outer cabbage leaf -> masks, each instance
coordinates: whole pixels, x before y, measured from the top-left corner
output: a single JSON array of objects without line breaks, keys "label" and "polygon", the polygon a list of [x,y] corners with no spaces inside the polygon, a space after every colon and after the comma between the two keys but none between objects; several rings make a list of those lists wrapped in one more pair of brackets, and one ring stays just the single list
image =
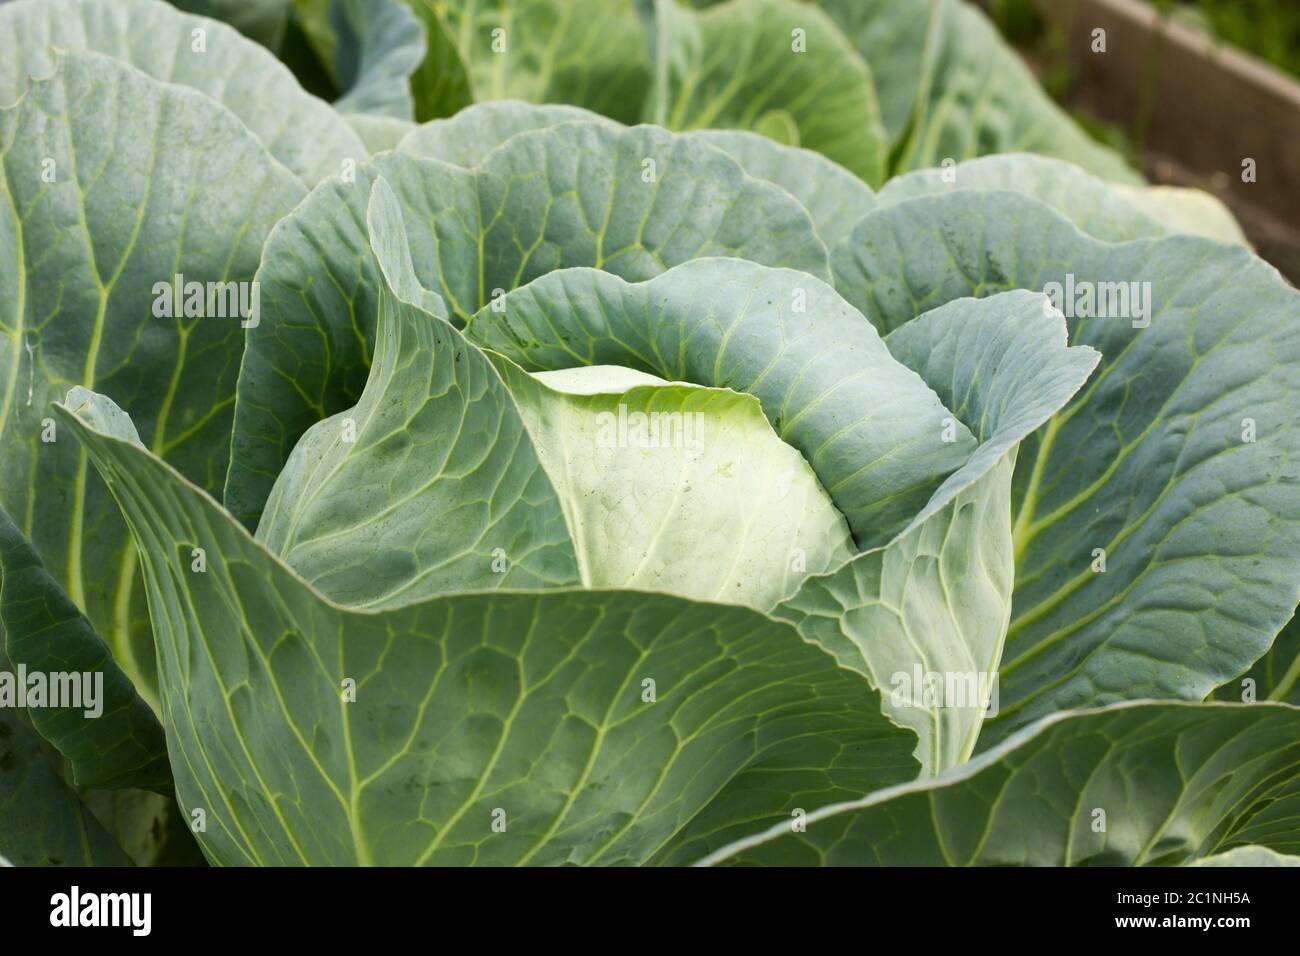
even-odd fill
[{"label": "outer cabbage leaf", "polygon": [[1300,599],[1300,428],[1300,385],[1292,371],[1300,361],[1300,296],[1269,267],[1242,248],[1185,235],[1112,244],[1088,237],[1045,205],[1016,192],[965,190],[915,199],[870,213],[833,254],[837,288],[884,330],[905,326],[914,316],[958,297],[1076,283],[1065,304],[1073,312],[1096,312],[1103,292],[1110,317],[1070,315],[1070,341],[1100,350],[1103,362],[1085,390],[1024,447],[1017,469],[1013,500],[1017,581],[1001,679],[1001,711],[987,740],[1055,710],[1141,697],[1201,698],[1262,656]]},{"label": "outer cabbage leaf", "polygon": [[69,760],[78,787],[114,788],[133,787],[170,792],[172,785],[162,729],[150,707],[140,698],[90,624],[43,567],[37,554],[6,512],[0,508],[0,641],[8,659],[23,662],[29,670],[50,675],[62,673],[101,675],[93,716],[87,716],[91,705],[28,708],[25,713],[37,730]]},{"label": "outer cabbage leaf", "polygon": [[402,139],[417,127],[413,122],[399,118],[367,113],[349,113],[343,117],[364,144],[366,152],[370,155],[397,148]]},{"label": "outer cabbage leaf", "polygon": [[689,134],[698,137],[732,156],[750,176],[774,183],[794,195],[808,211],[821,239],[830,247],[847,235],[862,217],[876,207],[876,198],[869,186],[848,170],[813,150],[782,145],[762,135],[739,130],[699,130]]},{"label": "outer cabbage leaf", "polygon": [[1216,699],[1249,702],[1265,699],[1300,705],[1300,621],[1294,616],[1273,642],[1268,652],[1245,673],[1220,687],[1213,695]]},{"label": "outer cabbage leaf", "polygon": [[590,109],[628,124],[640,119],[650,72],[643,33],[630,0],[415,0],[435,8],[467,74],[473,100],[519,99],[537,103],[562,103]]},{"label": "outer cabbage leaf", "polygon": [[171,0],[172,5],[187,12],[220,20],[231,25],[244,35],[273,51],[279,50],[291,18],[293,5],[291,0]]},{"label": "outer cabbage leaf", "polygon": [[278,160],[309,186],[341,170],[345,160],[361,160],[366,150],[343,119],[326,104],[302,90],[288,69],[264,48],[223,23],[182,13],[160,0],[19,0],[0,7],[0,86],[0,104],[11,104],[29,86],[29,77],[45,77],[55,69],[54,50],[92,50],[128,63],[161,81],[191,87],[222,104],[235,114]]},{"label": "outer cabbage leaf", "polygon": [[920,196],[966,189],[1018,191],[1046,203],[1089,235],[1112,242],[1184,232],[1244,245],[1246,241],[1229,209],[1211,195],[1198,190],[1105,183],[1070,162],[1027,153],[1011,153],[968,160],[943,169],[920,170],[894,178],[879,192],[877,206],[891,205]]},{"label": "outer cabbage leaf", "polygon": [[251,280],[269,227],[301,199],[303,187],[230,112],[195,90],[158,81],[101,53],[69,52],[49,79],[34,82],[17,105],[0,111],[0,413],[0,502],[36,547],[47,569],[111,647],[116,661],[152,704],[152,650],[134,556],[110,499],[76,444],[60,436],[47,405],[73,384],[91,385],[132,401],[144,442],[204,487],[219,493],[226,462],[236,374],[244,338],[240,316],[155,318],[155,283],[171,283],[176,272],[198,282]]},{"label": "outer cabbage leaf", "polygon": [[[426,64],[429,48],[423,19],[401,0],[293,0],[294,16],[282,56],[292,63],[301,80],[333,98],[335,107],[344,114],[379,119],[414,121],[416,104],[413,86],[425,88],[431,80],[427,71],[436,64]],[[366,123],[357,131],[373,134],[383,127]]]},{"label": "outer cabbage leaf", "polygon": [[411,89],[411,76],[416,73],[425,58],[427,43],[421,21],[399,0],[329,0],[328,21],[333,34],[332,67],[334,77],[343,93],[333,104],[340,112],[370,114],[408,120],[415,119],[415,101]]},{"label": "outer cabbage leaf", "polygon": [[[843,237],[876,203],[871,188],[851,172],[812,150],[782,145],[762,135],[739,130],[697,130],[684,135],[702,140],[730,155],[752,177],[773,183],[793,195],[805,207],[822,241],[829,246]],[[590,111],[564,105],[537,105],[511,100],[478,103],[447,119],[426,123],[408,133],[398,145],[403,151],[468,167],[479,163],[494,149],[515,134],[580,120],[618,124]]]},{"label": "outer cabbage leaf", "polygon": [[499,100],[469,106],[452,117],[422,124],[405,135],[397,147],[403,151],[467,168],[480,165],[493,150],[518,133],[547,128],[565,122],[583,121],[609,124],[611,128],[618,128],[616,123],[588,110],[566,105],[538,105],[516,100]]},{"label": "outer cabbage leaf", "polygon": [[[310,424],[355,404],[365,383],[376,314],[377,268],[368,252],[365,213],[372,181],[382,174],[401,203],[414,269],[421,283],[459,319],[465,319],[498,295],[559,267],[594,266],[635,281],[693,258],[726,254],[828,276],[824,249],[805,211],[789,193],[745,175],[730,158],[706,144],[647,126],[621,130],[604,123],[566,123],[513,136],[472,170],[398,153],[380,155],[357,169],[355,181],[326,182],[276,228],[266,245],[259,274],[263,322],[250,332],[240,382],[226,503],[252,527],[294,443]],[[442,306],[425,296],[425,310],[439,312]]]},{"label": "outer cabbage leaf", "polygon": [[1198,189],[1167,186],[1139,187],[1115,183],[1114,190],[1156,220],[1165,224],[1170,231],[1187,232],[1226,242],[1248,245],[1245,235],[1232,213],[1224,203],[1210,193]]},{"label": "outer cabbage leaf", "polygon": [[935,780],[903,784],[842,805],[808,814],[805,833],[793,833],[788,824],[725,847],[705,862],[777,865],[1166,865],[1192,862],[1252,841],[1279,852],[1295,849],[1295,834],[1264,841],[1253,818],[1282,802],[1293,809],[1300,782],[1300,709],[1280,704],[1245,705],[1142,702],[1052,716],[1020,732],[997,747]]},{"label": "outer cabbage leaf", "polygon": [[1026,153],[1010,153],[967,160],[948,168],[920,170],[895,177],[879,192],[877,206],[891,206],[913,198],[962,190],[1005,190],[1019,192],[1043,202],[1071,221],[1082,231],[1099,239],[1112,242],[1163,235],[1174,231],[1145,213],[1132,199],[1143,192],[1143,187],[1125,187],[1107,184],[1070,162]]},{"label": "outer cabbage leaf", "polygon": [[[24,712],[14,708],[0,708],[0,865],[130,865],[131,860],[110,833],[100,824],[74,789],[67,785],[60,774],[59,759],[25,719]],[[13,673],[14,667],[0,641],[0,671]]]},{"label": "outer cabbage leaf", "polygon": [[10,865],[130,866],[132,861],[112,836],[98,821],[78,796],[61,778],[56,761],[48,752],[38,734],[18,718],[17,711],[0,707],[0,852]]},{"label": "outer cabbage leaf", "polygon": [[699,12],[681,7],[673,0],[654,0],[647,18],[650,45],[654,53],[655,75],[644,118],[673,129],[738,128],[761,133],[784,144],[817,150],[875,186],[885,179],[889,140],[880,118],[871,69],[829,18],[815,7],[790,0],[733,0]]},{"label": "outer cabbage leaf", "polygon": [[469,73],[441,12],[444,7],[443,0],[405,0],[406,4],[423,26],[427,45],[426,55],[409,79],[415,103],[415,117],[422,121],[453,115],[474,101]]},{"label": "outer cabbage leaf", "polygon": [[875,83],[881,118],[892,143],[898,142],[906,133],[912,118],[927,52],[927,45],[936,41],[932,37],[941,22],[937,5],[931,0],[821,0],[820,6],[869,65]]}]

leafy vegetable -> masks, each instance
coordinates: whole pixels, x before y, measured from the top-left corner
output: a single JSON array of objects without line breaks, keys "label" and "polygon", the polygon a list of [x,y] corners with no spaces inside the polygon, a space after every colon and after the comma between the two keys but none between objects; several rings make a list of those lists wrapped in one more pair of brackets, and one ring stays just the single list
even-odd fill
[{"label": "leafy vegetable", "polygon": [[1300,295],[1254,255],[1229,213],[1205,194],[1147,186],[1052,107],[977,11],[951,0],[807,4],[786,0],[282,0],[253,4],[17,0],[0,16],[0,306],[0,862],[39,864],[419,864],[1290,865],[1300,855],[1296,605],[1300,600]]},{"label": "leafy vegetable", "polygon": [[[447,851],[451,857],[437,857],[445,836],[467,814],[479,818],[497,808],[484,805],[474,811],[480,789],[496,770],[496,762],[489,762],[479,773],[479,786],[468,788],[462,802],[451,805],[446,818],[421,825],[417,816],[396,830],[407,835],[391,847],[368,834],[367,789],[371,784],[383,781],[387,792],[394,785],[390,779],[367,774],[349,776],[345,781],[337,775],[342,770],[321,766],[324,753],[337,754],[340,746],[353,757],[348,763],[363,766],[373,761],[377,767],[391,765],[394,759],[385,747],[366,757],[355,741],[371,740],[380,731],[374,723],[382,713],[382,739],[391,743],[404,738],[417,753],[437,752],[440,733],[419,716],[425,706],[418,702],[425,698],[412,698],[413,716],[400,720],[393,711],[393,698],[380,690],[375,705],[362,706],[360,698],[350,703],[333,688],[345,686],[352,667],[360,667],[356,681],[358,695],[368,691],[371,681],[392,679],[378,671],[370,678],[374,654],[387,655],[380,643],[365,635],[376,629],[392,636],[384,642],[416,640],[416,645],[404,653],[414,655],[402,671],[425,693],[442,685],[440,676],[452,650],[437,643],[421,653],[419,646],[432,634],[443,633],[447,642],[466,632],[463,625],[446,632],[448,615],[459,621],[487,615],[508,620],[522,614],[535,623],[521,629],[505,625],[508,632],[522,635],[539,631],[539,649],[553,645],[560,636],[549,631],[570,614],[546,603],[545,593],[533,597],[503,592],[495,599],[486,595],[435,596],[458,584],[436,576],[447,572],[436,568],[434,574],[425,573],[417,542],[401,543],[397,539],[415,533],[425,540],[429,534],[447,535],[448,543],[466,538],[444,519],[429,520],[426,509],[442,500],[466,502],[475,498],[468,488],[458,489],[449,476],[445,481],[436,470],[431,474],[429,464],[442,460],[453,474],[463,472],[465,467],[451,464],[461,459],[482,462],[474,474],[478,479],[503,492],[537,482],[534,490],[514,497],[542,519],[534,538],[540,537],[542,548],[527,541],[513,553],[509,548],[499,548],[506,562],[527,562],[556,549],[562,556],[567,545],[579,559],[581,583],[588,586],[625,586],[638,580],[637,566],[620,571],[619,548],[628,548],[635,555],[645,547],[627,535],[625,524],[613,528],[592,524],[596,515],[578,512],[591,507],[582,503],[583,490],[595,484],[597,494],[612,494],[600,491],[599,468],[594,473],[576,468],[565,448],[582,429],[570,417],[591,419],[591,409],[578,404],[563,413],[542,416],[526,425],[530,441],[543,450],[537,458],[520,457],[518,425],[512,433],[503,424],[523,409],[522,422],[529,422],[531,414],[525,410],[539,401],[575,401],[575,392],[594,392],[596,396],[613,392],[627,400],[651,390],[666,390],[669,395],[684,391],[681,386],[642,384],[646,379],[606,376],[592,382],[590,376],[571,372],[558,393],[552,385],[560,380],[529,377],[522,369],[512,370],[507,364],[496,366],[505,373],[497,376],[486,357],[477,359],[477,350],[449,325],[425,314],[421,322],[418,300],[425,296],[411,269],[408,247],[401,241],[402,215],[396,196],[382,179],[373,188],[368,209],[369,241],[381,277],[379,342],[370,381],[358,407],[345,414],[355,423],[356,439],[345,443],[338,441],[338,419],[322,422],[296,449],[294,458],[273,492],[270,505],[259,528],[259,537],[312,578],[327,583],[335,599],[355,606],[390,609],[378,618],[357,617],[315,595],[287,568],[243,534],[226,514],[154,459],[147,456],[135,440],[126,421],[108,400],[77,389],[70,393],[63,417],[85,441],[130,515],[133,527],[152,528],[150,543],[142,539],[143,553],[158,557],[148,559],[148,579],[154,606],[169,616],[168,633],[178,635],[176,646],[161,648],[164,663],[164,697],[170,701],[178,694],[188,700],[187,712],[198,708],[205,717],[184,728],[185,745],[195,755],[185,761],[191,767],[219,767],[214,738],[210,735],[218,723],[226,733],[247,741],[244,757],[223,771],[209,771],[178,783],[185,800],[209,806],[218,801],[228,808],[222,833],[203,840],[208,853],[223,861],[289,861],[286,848],[302,861],[438,862],[443,860],[464,860],[459,854],[489,852],[475,841],[463,847],[454,843]],[[754,793],[754,782],[764,779],[754,771],[771,755],[744,749],[745,759],[731,764],[711,762],[713,784],[693,801],[679,808],[662,830],[656,830],[639,849],[623,849],[618,837],[602,842],[594,856],[580,849],[610,827],[600,815],[577,819],[568,818],[573,808],[601,802],[599,794],[608,784],[592,770],[577,777],[567,799],[561,804],[560,816],[544,818],[525,834],[527,842],[493,844],[493,853],[504,852],[504,857],[486,856],[490,859],[520,862],[542,853],[542,859],[550,858],[549,853],[561,854],[553,859],[582,862],[623,860],[623,862],[644,862],[657,854],[672,856],[676,842],[689,840],[692,847],[704,849],[729,831],[712,823],[692,825],[695,815],[710,821],[716,817],[730,824],[733,814],[726,809],[734,801],[749,807],[766,806],[765,818],[777,816],[791,798],[806,804],[828,799],[827,773],[834,792],[851,788],[839,781],[835,768],[839,761],[814,771],[805,779],[800,773],[788,772],[780,794],[770,793],[770,782]],[[676,675],[692,658],[680,642],[685,631],[688,645],[702,652],[710,645],[701,634],[693,637],[692,625],[684,622],[696,619],[692,615],[662,633],[672,650],[661,664],[653,642],[641,649],[636,673],[614,670],[603,695],[606,718],[636,703],[659,705],[657,691],[648,700],[636,698],[641,671],[663,692],[664,717],[648,721],[653,726],[682,709],[708,714],[710,699],[729,714],[722,727],[734,732],[748,724],[740,715],[729,710],[737,693],[728,682],[706,679],[707,694],[697,704],[689,685],[681,687],[682,677],[653,676],[668,667],[667,660],[674,662],[667,676]],[[900,765],[902,756],[912,747],[907,738],[885,719],[878,702],[850,709],[864,724],[846,726],[832,713],[823,718],[804,713],[792,729],[802,737],[824,720],[828,740],[839,739],[855,755],[844,768],[859,788],[866,781],[864,774],[887,774]],[[322,796],[314,798],[312,811],[276,811],[274,824],[264,815],[253,823],[234,809],[254,805],[252,794],[232,789],[255,774],[261,787],[271,786],[253,748],[268,746],[277,738],[276,750],[284,753],[303,752],[292,765],[316,767],[313,777],[320,776]],[[836,668],[831,657],[803,640],[790,627],[770,622],[753,633],[749,627],[709,625],[718,635],[772,632],[769,650],[734,651],[741,656],[734,661],[725,650],[723,661],[733,661],[722,666],[731,673],[750,653],[760,654],[759,661],[775,654],[783,678],[776,684],[782,694],[813,693],[811,700],[836,699],[840,692],[803,684],[798,676],[801,666],[785,656],[797,652],[823,670],[809,672],[841,675],[836,680],[860,687],[856,694],[874,694],[866,676]],[[321,727],[307,736],[291,717],[287,727],[282,716],[271,723],[269,710],[257,719],[255,735],[243,729],[242,719],[232,712],[224,718],[218,716],[230,693],[223,689],[248,683],[249,645],[223,651],[219,635],[241,634],[260,648],[254,656],[264,661],[257,669],[271,682],[262,698],[277,714],[310,713],[331,697],[341,696],[338,732]],[[487,447],[466,452],[433,450],[433,454],[410,453],[419,447],[423,428],[417,419],[426,414],[430,421],[460,420],[456,438],[475,434],[493,436],[495,445],[512,451],[509,460],[522,465],[523,475],[503,481],[494,471],[482,469],[495,456]],[[578,630],[570,623],[563,632],[581,641],[571,652],[586,657],[585,640],[597,641],[606,626],[631,627],[631,624],[617,625],[619,609],[630,602],[636,613],[655,619],[651,609],[656,606],[648,594],[635,597],[636,592],[566,591],[554,596],[577,612],[597,599],[605,610],[597,622]],[[665,273],[658,281],[690,287],[691,272],[712,269],[717,272],[712,287],[726,286],[717,280],[738,270],[750,283],[810,282],[812,278],[793,272],[782,273],[732,260],[703,260]],[[570,748],[559,748],[537,771],[544,779],[559,771],[559,767],[587,766],[589,768],[603,767],[606,760],[631,759],[613,751],[616,756],[605,758],[600,748],[575,759]],[[378,513],[378,524],[364,516],[377,513],[365,492],[357,493],[357,478],[364,488],[372,481],[395,498],[400,507],[415,507],[423,520],[411,520],[409,516]],[[764,540],[761,547],[744,539],[735,559],[723,556],[722,564],[739,570],[744,595],[766,579],[750,580],[747,564],[774,550],[773,543]],[[430,398],[411,424],[395,429],[395,423],[375,418],[381,409],[415,409],[407,400],[395,400],[395,393],[428,394]],[[478,574],[492,573],[488,546],[518,539],[508,539],[499,530],[494,541],[489,529],[478,536],[484,547],[465,554],[461,562],[471,574],[477,564]],[[227,556],[224,572],[211,567],[203,573],[191,573],[187,558],[195,547]],[[704,615],[703,620],[715,621],[718,614],[736,614],[724,605],[682,605],[670,616],[677,619],[681,614]],[[546,537],[546,527],[563,532],[567,527],[556,519],[557,509],[553,505],[549,517],[544,509],[547,497],[562,499],[560,508],[569,528],[583,529],[553,543]],[[342,592],[332,586],[331,572],[341,582],[379,583],[385,594]],[[746,408],[754,405],[729,401],[713,413],[715,417],[734,417],[738,425],[746,420]],[[556,454],[568,455],[561,468],[551,462],[544,466],[551,474],[563,474],[565,484],[559,487],[546,480],[537,464]],[[270,654],[277,645],[273,635],[287,635],[292,645],[303,644],[301,652],[291,653],[278,665],[279,654]],[[412,812],[389,806],[382,818],[384,833]],[[746,499],[744,521],[762,520],[762,497]],[[523,691],[497,718],[534,705]],[[676,517],[650,514],[651,521],[637,521],[648,530],[669,525]],[[388,543],[373,550],[376,556],[369,564],[351,540],[370,550],[378,534]],[[874,361],[887,371],[893,362],[877,339]],[[197,510],[205,516],[201,526],[172,524]],[[493,779],[489,793],[525,784],[523,780],[509,784],[510,778]],[[768,705],[759,713],[765,721],[778,719],[784,707]],[[516,396],[512,404],[502,405],[488,396],[496,389]],[[271,602],[257,596],[269,580],[280,594]],[[555,278],[589,276],[598,280],[606,272],[556,272]],[[462,403],[462,396],[486,396],[476,399],[473,407],[443,408],[447,402]],[[199,648],[205,649],[202,653],[209,662],[201,675],[192,669]],[[504,523],[512,536],[525,529],[529,518]],[[267,843],[249,834],[271,830],[284,836]],[[474,416],[488,413],[495,421],[489,428],[474,423]],[[248,564],[247,576],[230,563],[233,552],[243,554],[239,565]],[[422,826],[431,827],[426,845],[412,839]],[[309,542],[299,551],[285,535],[302,535]],[[183,675],[166,662],[188,660],[192,663]],[[779,753],[790,745],[778,734],[770,744]],[[608,731],[602,722],[595,723],[596,741],[603,741]],[[654,804],[643,804],[631,820],[650,814]],[[414,564],[392,563],[401,554],[414,554]],[[471,324],[471,334],[480,338],[479,325],[486,311]],[[552,717],[558,733],[566,725],[562,713]],[[684,589],[670,583],[656,581],[656,590]],[[545,719],[533,715],[524,723],[534,729]],[[518,309],[506,298],[503,315],[513,315]],[[458,710],[449,701],[439,702],[438,712]],[[709,453],[727,455],[729,446],[725,441]],[[897,366],[900,383],[915,375]],[[511,737],[500,738],[499,747],[509,753]],[[459,684],[454,674],[469,663],[453,665],[451,684]],[[871,336],[870,326],[859,319],[856,327]],[[847,529],[842,532],[842,553],[848,553]],[[346,844],[334,845],[345,833],[350,835],[350,850]],[[563,576],[554,575],[546,584],[565,584]],[[815,493],[816,483],[810,476],[801,480]],[[800,543],[798,533],[778,553]],[[716,740],[704,752],[715,753],[722,747]],[[1069,384],[1056,400],[1057,406],[1068,397]],[[1009,446],[1005,442],[987,456],[990,459]],[[436,545],[429,554],[446,554],[446,547]],[[792,415],[810,414],[798,406],[789,409]],[[511,656],[524,654],[528,644],[509,652]],[[654,735],[649,730],[633,734],[633,739]],[[658,777],[673,773],[669,766],[661,767]],[[573,844],[558,838],[571,830]],[[832,513],[828,500],[819,506],[828,515]],[[312,514],[327,522],[324,527],[313,523]],[[189,613],[162,610],[190,606]],[[211,693],[211,705],[195,705]],[[354,654],[370,664],[351,664]],[[506,734],[512,724],[508,718],[499,733]],[[872,775],[867,790],[882,783]],[[744,696],[747,706],[763,697]],[[354,719],[369,730],[352,730]],[[428,677],[419,678],[417,672],[428,666]],[[336,746],[324,741],[342,734]],[[829,467],[835,467],[836,455],[827,456]],[[486,380],[486,386],[470,385],[474,379]],[[704,733],[710,723],[698,725],[696,733]],[[169,712],[178,713],[177,702],[169,703]],[[1042,317],[1042,307],[1035,301],[1035,315]],[[593,561],[602,564],[598,571],[589,571]],[[686,731],[676,727],[674,736],[680,739]],[[744,548],[754,550],[754,558],[746,558]],[[299,779],[295,783],[296,793],[306,785]],[[756,616],[751,625],[757,626],[765,619]],[[311,502],[311,512],[302,512],[303,505]],[[323,487],[313,476],[325,475]],[[865,422],[861,430],[865,436],[871,429]],[[442,380],[455,375],[456,385]],[[481,833],[482,819],[472,825]],[[717,475],[698,476],[717,482]],[[497,685],[499,678],[488,678],[489,685]],[[910,379],[923,390],[920,378]],[[201,687],[211,680],[211,692]],[[721,355],[711,360],[716,369]],[[724,294],[724,302],[738,299]],[[391,469],[391,477],[384,478],[384,470]],[[775,467],[790,470],[790,463]],[[419,771],[427,779],[428,767]],[[663,785],[669,795],[675,788]],[[327,821],[337,819],[338,823],[328,826]],[[314,538],[312,528],[321,527]],[[772,598],[761,599],[770,606]],[[412,722],[402,731],[404,721]],[[1081,370],[1086,374],[1090,361]],[[427,660],[427,664],[417,664],[417,660]]]}]

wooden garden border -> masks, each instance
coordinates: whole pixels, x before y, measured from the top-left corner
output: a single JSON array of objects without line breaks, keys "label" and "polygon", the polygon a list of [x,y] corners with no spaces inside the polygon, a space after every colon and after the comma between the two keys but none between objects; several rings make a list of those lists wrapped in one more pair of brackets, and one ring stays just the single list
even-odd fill
[{"label": "wooden garden border", "polygon": [[[1083,112],[1141,135],[1148,172],[1155,181],[1195,185],[1211,190],[1233,208],[1259,252],[1300,285],[1300,82],[1273,67],[1182,24],[1163,17],[1145,0],[1034,0],[1045,19],[1065,32],[1068,53],[1076,78],[1076,104]],[[1242,181],[1242,163],[1247,158],[1255,160],[1256,182]],[[1106,52],[1094,52],[1094,30],[1105,30]]]}]

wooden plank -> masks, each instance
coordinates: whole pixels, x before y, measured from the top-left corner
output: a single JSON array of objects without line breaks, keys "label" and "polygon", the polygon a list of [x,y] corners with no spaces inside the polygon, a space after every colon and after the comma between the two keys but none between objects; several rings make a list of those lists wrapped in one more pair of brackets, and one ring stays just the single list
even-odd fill
[{"label": "wooden plank", "polygon": [[[1034,0],[1045,20],[1062,31],[1076,82],[1071,106],[1134,134],[1143,147],[1148,171],[1155,180],[1208,188],[1231,206],[1259,251],[1295,281],[1300,280],[1300,82],[1261,61],[1184,24],[1162,16],[1145,0]],[[1255,161],[1255,182],[1243,181],[1243,161]],[[1097,30],[1105,30],[1105,52],[1094,50]]]}]

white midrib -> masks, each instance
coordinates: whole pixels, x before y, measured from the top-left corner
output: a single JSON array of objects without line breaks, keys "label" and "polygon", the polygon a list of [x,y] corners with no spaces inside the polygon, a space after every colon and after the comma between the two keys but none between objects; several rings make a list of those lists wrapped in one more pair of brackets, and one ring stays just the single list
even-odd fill
[{"label": "white midrib", "polygon": [[[17,289],[14,306],[14,326],[11,333],[13,358],[9,377],[0,406],[0,448],[9,422],[17,386],[24,347],[25,319],[26,273],[23,225],[16,206],[9,191],[7,177],[0,175],[0,188],[3,192],[3,197],[13,211],[15,238],[14,246],[16,253],[15,273],[17,281]],[[33,354],[33,376],[35,359]]]}]

